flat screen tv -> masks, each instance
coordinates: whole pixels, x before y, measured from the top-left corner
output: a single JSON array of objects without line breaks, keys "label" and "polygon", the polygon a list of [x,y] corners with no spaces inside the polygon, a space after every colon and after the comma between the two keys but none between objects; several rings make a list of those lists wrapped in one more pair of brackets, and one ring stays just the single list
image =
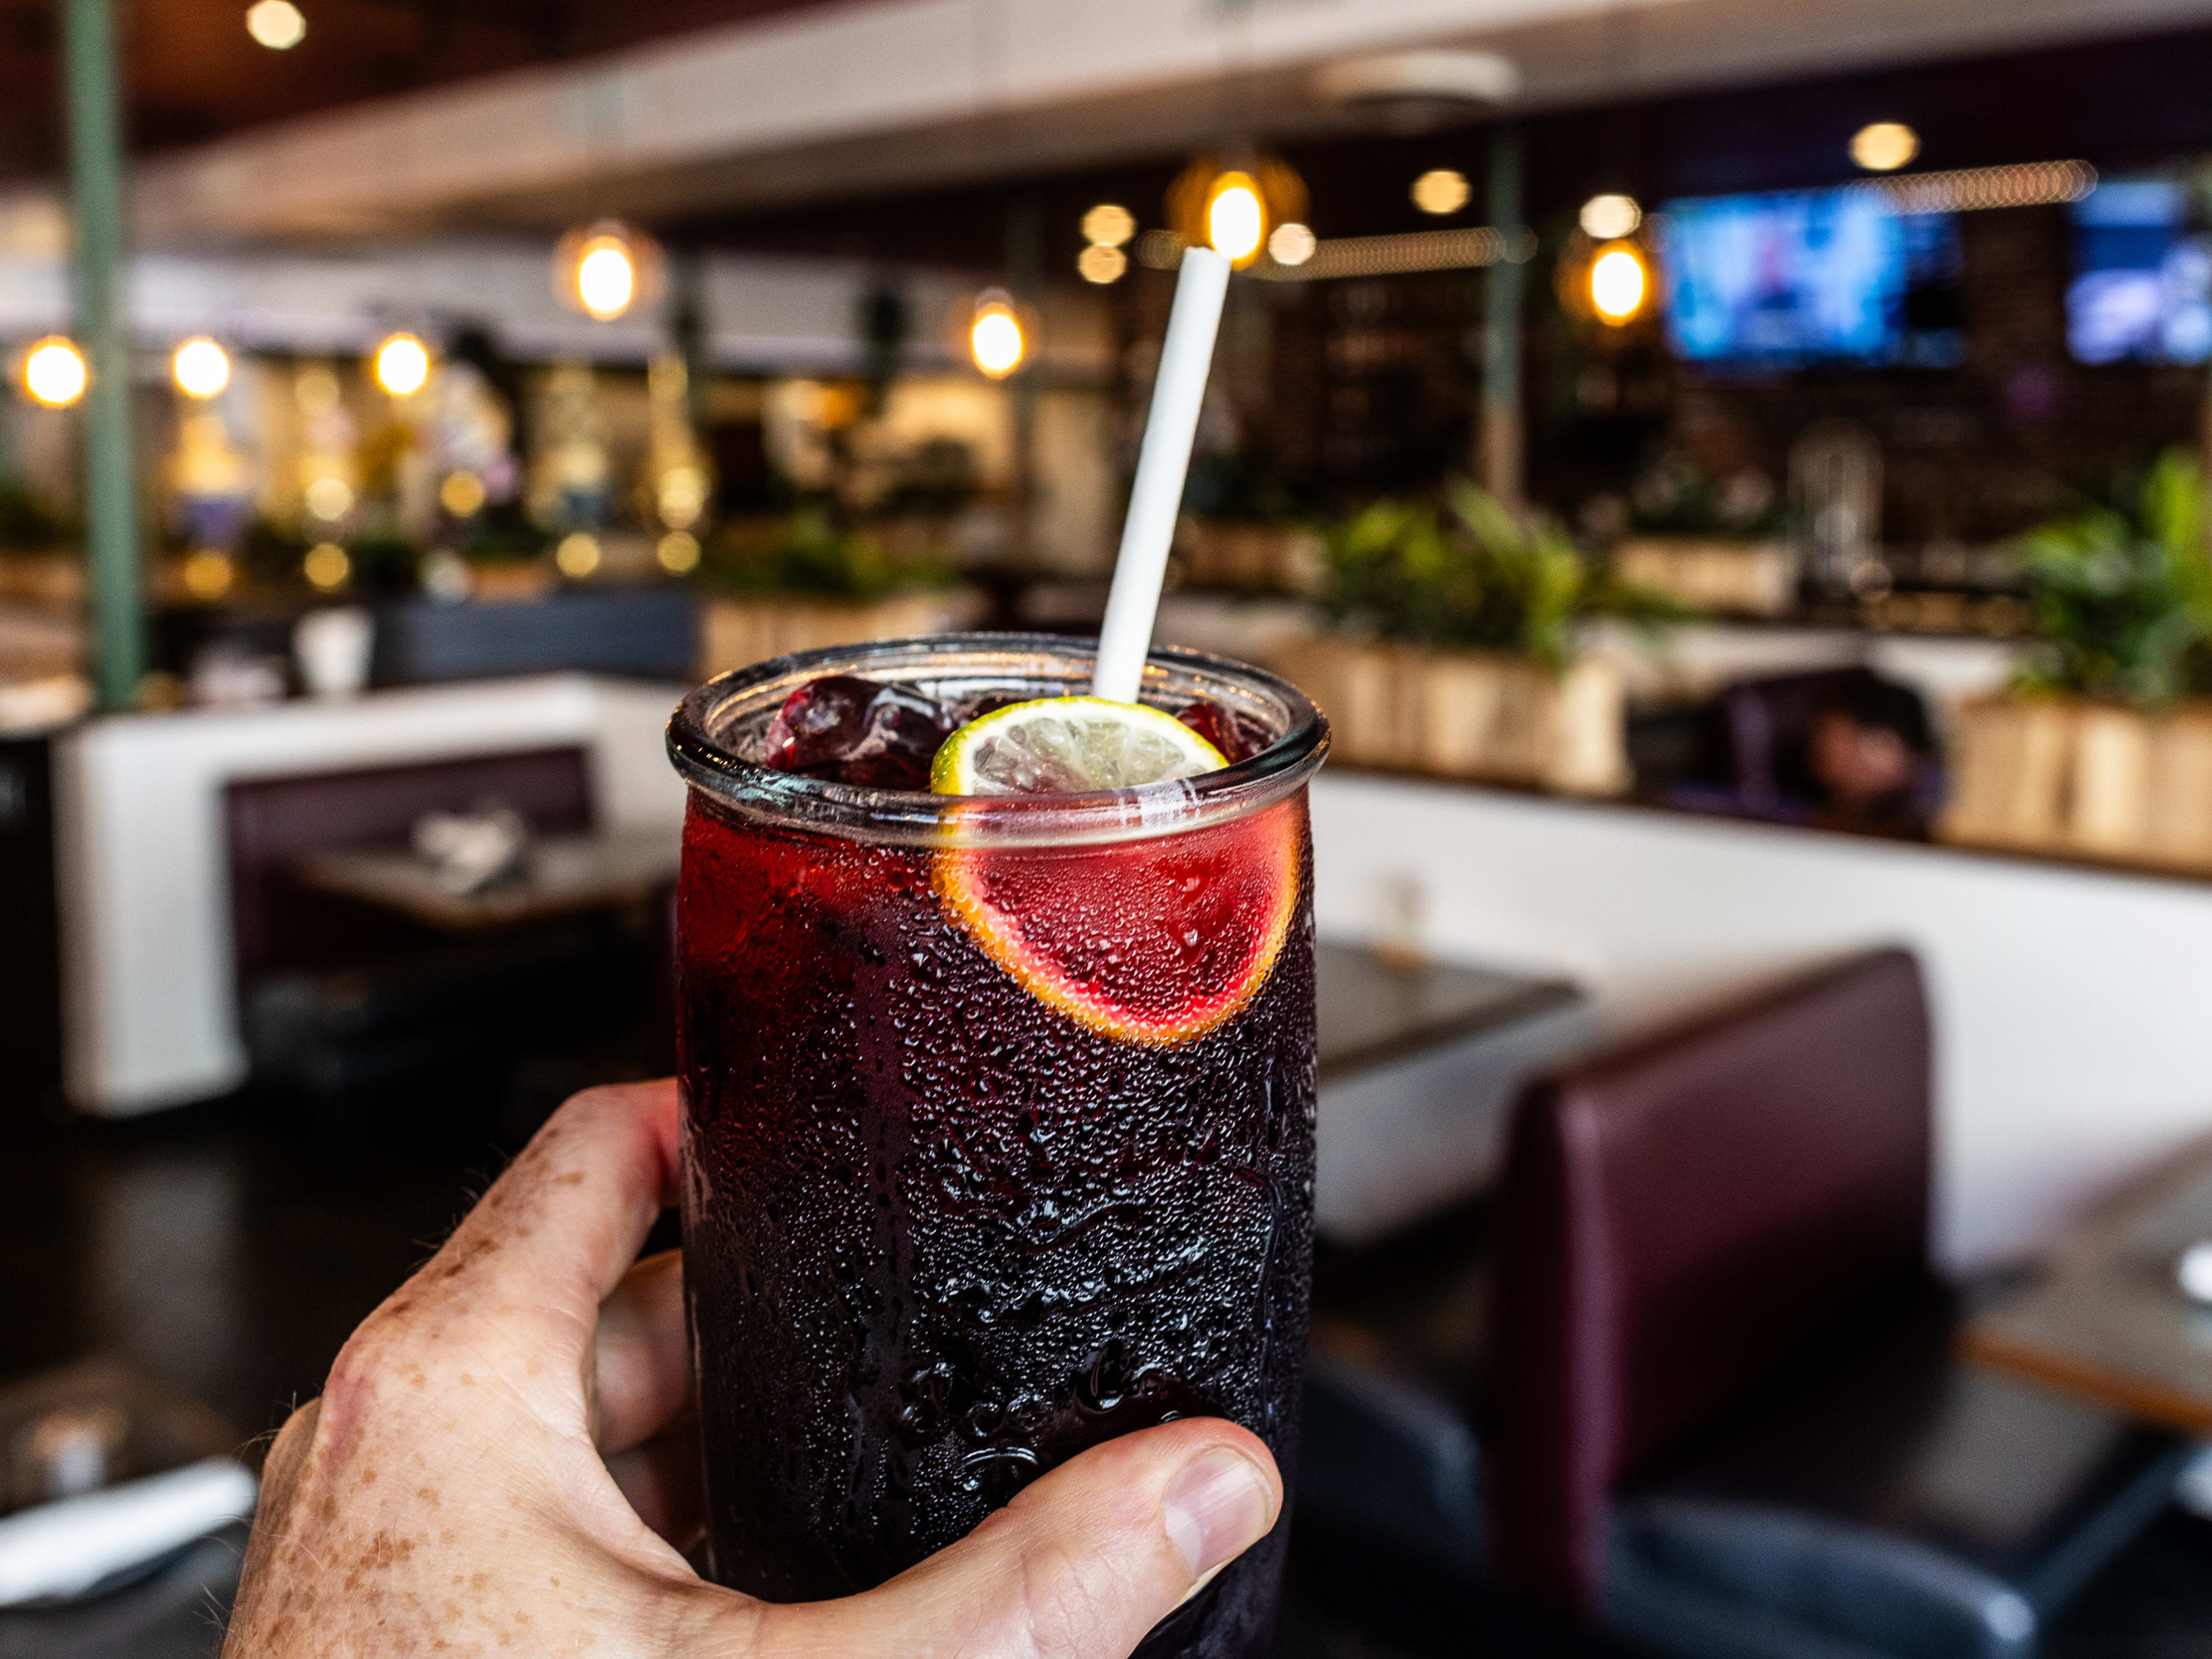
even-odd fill
[{"label": "flat screen tv", "polygon": [[1864,187],[1683,199],[1665,204],[1660,228],[1668,334],[1674,351],[1689,362],[1749,371],[1828,365],[1949,368],[1965,356],[1960,289],[1960,258],[1955,221],[1949,214],[1899,215],[1881,191]]},{"label": "flat screen tv", "polygon": [[2066,299],[2069,346],[2077,361],[2092,364],[2134,362],[2202,363],[2212,356],[2212,251],[2203,235],[2191,233],[2190,195],[2184,185],[2169,180],[2106,180],[2071,209],[2075,263]]}]

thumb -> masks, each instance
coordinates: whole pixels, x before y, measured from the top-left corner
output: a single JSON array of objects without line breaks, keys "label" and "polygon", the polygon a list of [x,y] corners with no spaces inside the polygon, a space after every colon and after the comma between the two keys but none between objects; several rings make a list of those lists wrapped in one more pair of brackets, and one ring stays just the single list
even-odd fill
[{"label": "thumb", "polygon": [[872,1593],[803,1609],[803,1617],[829,1623],[806,1633],[830,1653],[974,1659],[1124,1659],[1148,1632],[1222,1567],[1268,1533],[1282,1508],[1282,1487],[1271,1455],[1255,1436],[1226,1421],[1192,1419],[1122,1437],[1091,1449],[1038,1480],[965,1538]]}]

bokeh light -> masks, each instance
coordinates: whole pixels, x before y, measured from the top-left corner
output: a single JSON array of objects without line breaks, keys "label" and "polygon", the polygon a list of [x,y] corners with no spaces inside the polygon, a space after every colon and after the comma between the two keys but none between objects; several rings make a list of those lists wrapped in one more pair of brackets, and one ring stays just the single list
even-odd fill
[{"label": "bokeh light", "polygon": [[374,374],[380,386],[394,398],[406,398],[419,392],[427,383],[430,368],[430,354],[422,340],[410,333],[400,332],[390,336],[379,345],[374,357]]},{"label": "bokeh light", "polygon": [[564,538],[556,547],[554,561],[562,574],[572,580],[582,580],[594,574],[601,564],[602,552],[598,538],[586,532],[576,532]]},{"label": "bokeh light", "polygon": [[1112,203],[1102,203],[1090,209],[1082,218],[1081,229],[1086,241],[1093,245],[1118,249],[1135,234],[1136,223],[1133,215],[1123,206]]},{"label": "bokeh light", "polygon": [[1643,307],[1649,283],[1644,262],[1633,249],[1625,246],[1609,248],[1600,254],[1590,269],[1590,293],[1592,303],[1600,316],[1610,324],[1622,324],[1633,318]]},{"label": "bokeh light", "polygon": [[1471,188],[1465,176],[1455,169],[1434,168],[1419,175],[1411,187],[1411,198],[1418,209],[1426,214],[1441,216],[1456,213],[1467,205],[1471,198]]},{"label": "bokeh light", "polygon": [[349,579],[351,572],[350,559],[344,549],[335,543],[325,542],[311,547],[303,558],[302,572],[309,584],[319,592],[330,592],[343,586]]},{"label": "bokeh light", "polygon": [[1921,148],[1919,137],[1912,128],[1900,122],[1887,121],[1869,124],[1859,130],[1850,142],[1850,154],[1853,161],[1864,170],[1875,172],[1893,172],[1905,166],[1917,157]]},{"label": "bokeh light", "polygon": [[1268,240],[1268,251],[1271,258],[1279,264],[1293,267],[1304,264],[1312,258],[1318,247],[1318,240],[1307,225],[1292,222],[1278,226]]},{"label": "bokeh light", "polygon": [[1234,171],[1222,174],[1215,182],[1206,209],[1207,239],[1212,248],[1241,267],[1255,258],[1267,238],[1267,215],[1255,179],[1245,173]]},{"label": "bokeh light", "polygon": [[172,374],[177,386],[188,396],[208,400],[220,395],[229,384],[233,368],[228,355],[218,342],[205,337],[195,337],[180,343],[172,357]]},{"label": "bokeh light", "polygon": [[1088,282],[1100,285],[1109,284],[1118,280],[1127,270],[1127,258],[1121,247],[1102,244],[1092,244],[1085,248],[1079,257],[1077,263],[1078,272]]},{"label": "bokeh light", "polygon": [[1634,197],[1615,191],[1594,195],[1582,206],[1577,221],[1583,233],[1597,241],[1608,242],[1632,234],[1643,222],[1643,210]]},{"label": "bokeh light", "polygon": [[985,301],[978,307],[970,325],[969,334],[969,350],[975,364],[985,375],[999,380],[1011,374],[1020,367],[1029,350],[1021,323],[1010,303],[996,300]]},{"label": "bokeh light", "polygon": [[250,36],[264,47],[284,52],[298,46],[304,39],[307,27],[306,17],[293,0],[258,0],[246,12],[246,25]]},{"label": "bokeh light", "polygon": [[88,368],[82,354],[73,343],[59,337],[49,337],[32,345],[23,360],[22,380],[25,391],[36,404],[51,408],[68,407],[81,399],[89,382]]}]

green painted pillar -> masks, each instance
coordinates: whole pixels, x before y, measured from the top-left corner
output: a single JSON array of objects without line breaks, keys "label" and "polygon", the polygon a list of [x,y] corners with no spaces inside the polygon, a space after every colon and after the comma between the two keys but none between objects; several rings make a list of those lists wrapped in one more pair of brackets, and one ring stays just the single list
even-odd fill
[{"label": "green painted pillar", "polygon": [[118,709],[133,704],[145,663],[145,627],[137,507],[133,472],[129,341],[122,295],[124,254],[124,148],[112,0],[64,0],[65,93],[73,226],[77,338],[88,358],[91,380],[84,404],[84,514],[87,528],[96,690],[101,708]]},{"label": "green painted pillar", "polygon": [[[1482,405],[1480,426],[1480,471],[1485,486],[1507,506],[1518,509],[1525,495],[1525,441],[1522,408],[1522,356],[1526,264],[1521,258],[1501,257],[1488,268],[1485,325]],[[1516,127],[1501,126],[1493,131],[1490,143],[1487,218],[1511,253],[1519,254],[1522,242],[1523,160],[1522,136]]]}]

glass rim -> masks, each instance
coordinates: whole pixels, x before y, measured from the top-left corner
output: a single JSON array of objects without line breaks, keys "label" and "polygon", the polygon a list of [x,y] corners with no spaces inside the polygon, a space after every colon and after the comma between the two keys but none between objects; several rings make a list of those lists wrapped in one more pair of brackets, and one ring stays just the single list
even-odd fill
[{"label": "glass rim", "polygon": [[1212,774],[1117,790],[1028,796],[951,796],[838,783],[778,771],[743,757],[719,735],[740,712],[755,714],[772,698],[777,705],[803,682],[837,671],[887,681],[905,678],[895,671],[966,663],[968,674],[987,679],[995,662],[1011,679],[1019,661],[1047,656],[1070,666],[1066,678],[1086,692],[1096,640],[1044,634],[996,632],[944,635],[817,648],[768,659],[720,676],[691,690],[678,704],[665,729],[667,754],[688,786],[726,810],[762,824],[868,842],[927,846],[1066,845],[1152,838],[1233,818],[1284,798],[1303,787],[1325,759],[1330,743],[1327,718],[1303,692],[1273,673],[1234,659],[1182,647],[1157,647],[1146,656],[1145,691],[1214,688],[1232,693],[1241,711],[1270,704],[1279,712],[1280,735],[1259,752]]}]

